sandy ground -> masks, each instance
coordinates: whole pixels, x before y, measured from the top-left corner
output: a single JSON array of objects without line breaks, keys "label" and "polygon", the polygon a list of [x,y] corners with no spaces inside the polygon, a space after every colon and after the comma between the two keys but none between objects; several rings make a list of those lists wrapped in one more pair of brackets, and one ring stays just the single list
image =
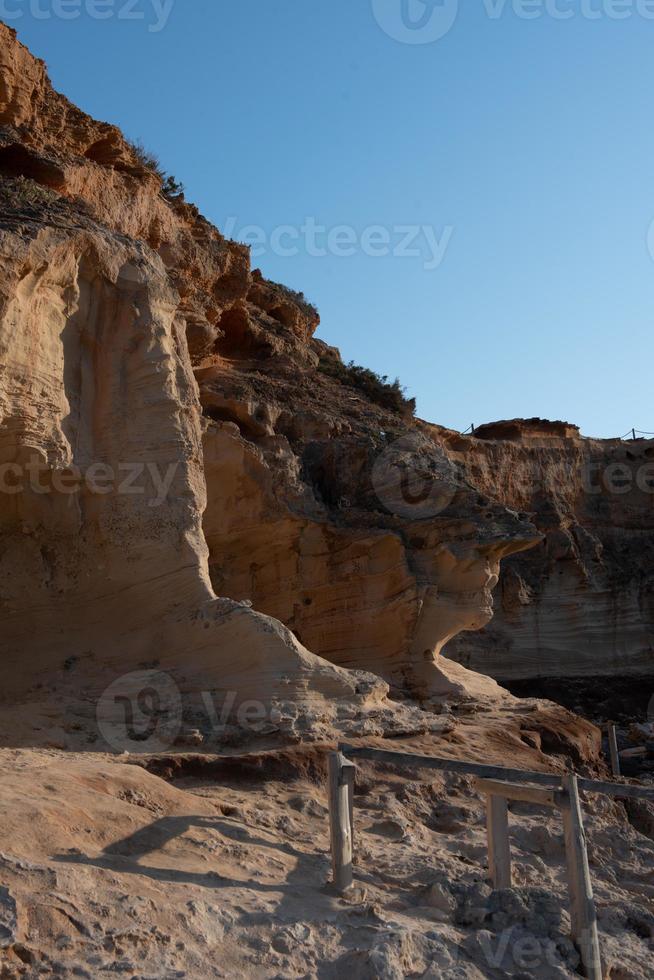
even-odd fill
[{"label": "sandy ground", "polygon": [[[279,753],[227,759],[179,754],[148,760],[95,753],[23,748],[0,750],[0,977],[14,977],[237,978],[382,978],[573,977],[579,960],[570,942],[561,825],[557,815],[533,806],[514,804],[511,809],[515,888],[494,893],[486,882],[485,809],[469,777],[359,763],[356,795],[356,883],[344,899],[330,889],[325,746],[302,746]],[[654,942],[654,821],[647,809],[631,822],[622,804],[596,796],[583,799],[606,976],[616,980],[652,977]],[[564,755],[538,750],[544,729],[532,719],[548,717],[542,702],[517,708],[457,717],[448,736],[423,735],[410,740],[387,740],[386,747],[542,769],[562,769]],[[583,744],[577,767],[592,772],[583,758]]]}]

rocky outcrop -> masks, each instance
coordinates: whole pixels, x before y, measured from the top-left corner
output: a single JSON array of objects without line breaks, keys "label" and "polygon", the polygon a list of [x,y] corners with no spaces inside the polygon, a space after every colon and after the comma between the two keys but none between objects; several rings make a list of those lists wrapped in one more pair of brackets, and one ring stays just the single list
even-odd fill
[{"label": "rocky outcrop", "polygon": [[[337,391],[331,381],[310,375],[300,381],[267,371],[265,379],[253,380],[260,371],[256,365],[233,363],[199,372],[202,401],[210,403],[213,391],[229,391],[232,404],[252,411],[247,420],[233,410],[233,421],[209,426],[205,435],[205,467],[208,497],[204,526],[214,591],[254,602],[254,606],[285,622],[308,647],[334,663],[379,673],[393,685],[426,696],[450,691],[450,683],[433,667],[445,643],[460,630],[481,628],[492,616],[492,595],[502,558],[539,540],[528,522],[485,499],[462,480],[458,469],[417,430],[407,435],[406,425],[372,408],[354,394]],[[275,421],[266,435],[256,433],[258,405],[274,406]],[[405,465],[418,496],[405,501],[395,483]]]},{"label": "rocky outcrop", "polygon": [[475,439],[437,431],[436,438],[463,467],[471,482],[509,507],[527,512],[544,537],[542,543],[527,554],[510,557],[504,565],[496,595],[494,619],[479,633],[456,637],[447,653],[473,669],[483,670],[500,679],[646,674],[654,672],[654,440],[600,440],[581,437],[576,426],[535,420],[494,423],[477,430]]},{"label": "rocky outcrop", "polygon": [[[327,755],[337,736],[360,736],[401,751],[560,772],[602,775],[600,730],[555,704],[514,698],[491,679],[441,655],[462,633],[487,637],[501,563],[506,563],[498,635],[503,635],[512,605],[537,608],[560,562],[569,561],[570,582],[597,552],[609,590],[622,554],[625,580],[633,584],[639,564],[623,544],[611,551],[611,528],[648,528],[641,514],[602,504],[600,525],[567,472],[572,460],[596,449],[567,426],[513,423],[466,438],[415,420],[396,389],[375,392],[375,379],[347,370],[335,350],[314,338],[319,315],[303,297],[251,270],[247,248],[226,240],[162,180],[116,128],[91,119],[51,89],[44,67],[0,24],[0,778],[3,787],[0,837],[0,976],[211,975],[317,975],[335,964],[354,977],[425,975],[444,968],[452,974],[485,977],[495,942],[511,932],[549,957],[537,975],[572,975],[579,958],[566,935],[559,821],[514,816],[516,892],[494,893],[481,881],[486,844],[480,797],[468,776],[375,766],[362,761],[357,778],[357,887],[344,899],[324,887],[328,876]],[[587,824],[595,878],[613,905],[600,921],[606,966],[647,976],[651,924],[641,911],[647,848],[616,803],[597,803]],[[537,491],[528,467],[535,457],[547,478]],[[525,970],[508,952],[502,976]]]},{"label": "rocky outcrop", "polygon": [[[542,535],[529,518],[535,511],[550,550],[572,540],[588,555],[591,540],[550,526],[522,460],[536,450],[553,488],[562,477],[570,445],[587,451],[569,426],[516,435],[511,426],[466,439],[417,421],[394,400],[378,399],[343,368],[337,351],[314,338],[320,317],[304,297],[251,271],[247,247],[228,241],[179,195],[171,194],[146,159],[115,127],[94,121],[51,89],[44,67],[0,24],[0,361],[0,629],[5,697],[91,702],[122,673],[155,669],[172,675],[187,701],[208,690],[238,708],[255,700],[272,728],[313,737],[365,715],[360,732],[416,722],[386,697],[410,695],[423,702],[477,690],[480,681],[441,659],[441,650],[459,634],[489,625],[501,560],[536,547],[536,561],[514,559],[504,580],[503,608],[514,590],[519,606],[541,586]],[[458,645],[459,658],[498,674],[493,652],[504,640],[492,641],[489,659]],[[522,650],[536,649],[534,620],[524,615],[515,634]],[[565,490],[569,513],[581,514],[574,480]],[[608,507],[605,527],[619,526],[618,512]],[[501,637],[508,621],[504,610],[495,634]],[[482,685],[485,697],[501,697],[492,685]],[[535,655],[510,653],[533,666]]]},{"label": "rocky outcrop", "polygon": [[[120,674],[145,664],[173,672],[182,691],[237,691],[233,710],[256,694],[267,707],[290,701],[309,724],[333,718],[338,701],[374,706],[384,697],[384,683],[335,668],[307,651],[283,625],[229,600],[217,600],[211,586],[201,521],[206,499],[201,443],[203,423],[189,348],[203,346],[197,340],[227,335],[217,327],[222,296],[249,292],[246,251],[227,243],[183,202],[169,203],[159,195],[160,179],[139,170],[133,152],[114,128],[94,123],[51,90],[42,67],[0,26],[1,39],[2,209],[0,232],[3,272],[0,284],[0,466],[0,621],[4,698],[40,697],[39,691],[67,690],[77,700],[92,699]],[[52,166],[62,176],[51,181]]]},{"label": "rocky outcrop", "polygon": [[[248,249],[227,241],[180,195],[170,195],[143,155],[112,126],[94,121],[52,90],[44,68],[0,25],[0,231],[4,271],[0,285],[0,467],[0,622],[5,697],[93,700],[123,672],[155,668],[172,675],[186,698],[205,690],[232,699],[233,710],[257,698],[269,718],[285,718],[295,733],[329,731],[344,704],[377,718],[392,715],[384,700],[389,683],[423,698],[465,690],[465,671],[453,678],[435,666],[441,648],[459,629],[478,628],[489,619],[500,558],[538,540],[532,524],[483,501],[439,448],[408,419],[387,411],[319,369],[322,357],[338,362],[337,354],[312,338],[320,318],[305,298],[250,271]],[[394,495],[397,466],[427,478],[428,493]]]},{"label": "rocky outcrop", "polygon": [[[3,364],[1,453],[3,492],[0,496],[0,612],[5,696],[16,699],[36,687],[69,685],[79,695],[92,696],[127,669],[149,663],[174,671],[183,690],[237,690],[239,703],[265,692],[265,703],[290,699],[311,716],[330,715],[333,701],[359,699],[358,678],[319,660],[301,646],[287,629],[239,604],[215,598],[207,572],[207,551],[200,521],[205,501],[199,404],[178,303],[161,262],[151,252],[87,221],[65,226],[70,217],[54,205],[16,227],[7,222],[2,231],[3,280],[0,289],[0,348]],[[75,671],[64,672],[64,665],[79,665]]]}]

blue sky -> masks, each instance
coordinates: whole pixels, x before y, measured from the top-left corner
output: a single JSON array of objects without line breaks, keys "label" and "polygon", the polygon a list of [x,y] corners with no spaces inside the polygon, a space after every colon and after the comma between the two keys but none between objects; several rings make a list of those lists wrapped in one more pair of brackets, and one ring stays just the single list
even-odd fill
[{"label": "blue sky", "polygon": [[[223,230],[229,223],[238,238],[252,224],[265,239],[265,252],[254,260],[268,276],[302,291],[321,308],[320,337],[340,347],[343,356],[400,379],[417,399],[420,416],[458,429],[499,418],[538,415],[575,421],[587,435],[618,436],[633,426],[653,431],[652,384],[654,262],[648,250],[648,229],[654,217],[654,130],[652,120],[654,22],[634,0],[548,0],[540,6],[489,0],[447,0],[432,10],[420,0],[173,0],[170,11],[149,0],[62,0],[0,0],[0,15],[48,65],[54,85],[94,116],[116,123],[157,153],[165,167],[186,184],[187,196]],[[450,12],[458,15],[442,38],[414,44],[421,31],[402,27],[401,3],[417,23],[422,14],[429,32]],[[310,243],[305,219],[327,230]],[[567,20],[555,18],[556,9],[573,13]]]}]

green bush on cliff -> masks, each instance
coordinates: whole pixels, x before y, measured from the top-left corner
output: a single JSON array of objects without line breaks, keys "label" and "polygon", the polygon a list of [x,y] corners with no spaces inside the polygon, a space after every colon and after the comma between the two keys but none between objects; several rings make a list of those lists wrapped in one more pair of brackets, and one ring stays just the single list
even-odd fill
[{"label": "green bush on cliff", "polygon": [[157,156],[150,151],[139,141],[129,144],[131,150],[141,167],[155,174],[159,177],[162,182],[161,192],[167,199],[178,197],[184,193],[184,185],[173,176],[167,173],[161,164]]},{"label": "green bush on cliff", "polygon": [[406,398],[406,391],[397,377],[393,382],[389,382],[388,376],[381,376],[372,370],[356,364],[352,361],[346,364],[334,357],[322,357],[317,368],[323,373],[333,378],[343,384],[358,390],[372,401],[384,408],[402,415],[415,415],[416,403],[415,398]]},{"label": "green bush on cliff", "polygon": [[151,152],[139,141],[128,144],[131,150],[140,166],[154,173],[163,180],[165,175],[163,169],[157,156]]}]

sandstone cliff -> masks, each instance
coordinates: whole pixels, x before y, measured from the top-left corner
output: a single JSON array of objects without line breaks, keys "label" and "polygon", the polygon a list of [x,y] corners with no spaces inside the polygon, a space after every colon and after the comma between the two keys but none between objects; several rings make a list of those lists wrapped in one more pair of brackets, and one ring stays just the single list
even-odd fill
[{"label": "sandstone cliff", "polygon": [[495,618],[480,633],[458,636],[448,648],[448,655],[501,679],[639,674],[651,674],[654,668],[654,440],[582,439],[577,428],[563,423],[518,420],[478,428],[475,438],[444,437],[455,459],[460,460],[471,482],[515,510],[526,511],[544,536],[542,543],[527,555],[511,557],[504,565],[495,598]]},{"label": "sandstone cliff", "polygon": [[[571,426],[506,424],[468,438],[415,420],[393,391],[364,389],[331,348],[314,338],[319,316],[307,300],[251,270],[247,248],[226,240],[162,180],[116,128],[91,119],[51,89],[44,67],[0,24],[0,784],[0,976],[352,976],[516,976],[525,969],[504,940],[513,935],[541,956],[534,977],[575,977],[579,956],[568,938],[559,815],[511,814],[517,891],[495,892],[483,881],[486,844],[481,800],[470,777],[361,763],[356,780],[357,887],[345,899],[329,892],[326,754],[337,735],[362,735],[395,749],[559,772],[570,768],[603,776],[600,730],[553,703],[515,699],[491,680],[441,656],[460,634],[481,639],[456,653],[481,669],[539,671],[546,655],[564,671],[578,654],[566,616],[590,594],[596,605],[579,616],[578,637],[625,591],[624,611],[615,623],[626,653],[613,663],[606,637],[596,660],[605,671],[649,663],[641,638],[651,617],[648,524],[639,499],[584,495],[578,465],[646,448],[582,441]],[[648,977],[651,935],[651,815],[599,798],[587,822],[605,963],[611,977]],[[498,625],[489,627],[501,563],[505,564]],[[154,727],[134,725],[125,703]]]},{"label": "sandstone cliff", "polygon": [[[247,248],[226,240],[180,197],[164,193],[161,180],[115,127],[93,121],[51,89],[44,67],[3,26],[0,60],[0,172],[2,176],[1,391],[3,491],[0,501],[0,603],[5,691],[12,697],[29,695],[35,672],[41,684],[93,696],[122,670],[151,665],[174,672],[182,689],[236,691],[239,701],[264,696],[266,704],[291,703],[313,719],[332,720],[337,701],[379,706],[387,681],[425,697],[460,687],[436,669],[435,658],[446,641],[462,628],[476,628],[487,621],[500,558],[537,541],[533,526],[500,506],[484,503],[439,450],[407,420],[374,404],[318,369],[320,358],[337,356],[312,338],[319,316],[303,298],[250,270]],[[426,513],[388,513],[372,474],[381,454],[411,432],[419,442],[400,449],[414,466],[419,457],[448,498]]]},{"label": "sandstone cliff", "polygon": [[[502,558],[536,547],[535,558],[513,562],[502,584],[502,614],[486,660],[483,644],[456,647],[460,659],[497,673],[508,655],[530,673],[552,654],[551,670],[568,672],[586,627],[615,603],[620,566],[632,590],[614,616],[616,642],[630,649],[627,658],[602,661],[605,670],[648,664],[648,650],[641,640],[648,611],[646,584],[637,585],[640,559],[621,565],[620,501],[603,504],[605,558],[591,569],[593,509],[569,468],[597,450],[570,430],[534,440],[497,438],[466,439],[422,423],[362,390],[344,372],[338,353],[313,337],[320,318],[305,298],[251,270],[247,247],[226,240],[183,197],[166,191],[159,175],[115,127],[91,119],[52,90],[44,67],[0,24],[0,366],[0,620],[5,696],[15,699],[60,695],[83,706],[127,670],[159,669],[172,673],[183,692],[236,693],[234,707],[257,698],[287,731],[320,733],[342,717],[341,703],[383,726],[400,717],[385,699],[387,691],[426,700],[479,684],[439,655],[458,633],[487,626]],[[571,630],[562,597],[598,593]],[[545,491],[536,489],[529,466],[534,457],[547,474]],[[626,528],[646,540],[638,511]],[[550,634],[543,631],[541,610],[549,610]]]},{"label": "sandstone cliff", "polygon": [[293,701],[295,715],[329,722],[339,700],[375,705],[384,694],[383,683],[344,672],[313,656],[284,627],[236,603],[215,598],[208,574],[206,545],[201,524],[206,497],[201,445],[203,422],[189,349],[197,350],[224,334],[217,323],[233,296],[246,296],[251,284],[245,249],[226,242],[188,205],[163,199],[160,179],[140,166],[138,156],[115,128],[94,122],[51,90],[44,68],[16,41],[12,31],[0,27],[0,170],[2,177],[0,320],[0,456],[4,488],[0,498],[0,614],[5,698],[38,698],[42,689],[84,703],[127,670],[152,665],[173,671],[182,690],[238,691],[238,703],[258,695],[268,707]]}]

